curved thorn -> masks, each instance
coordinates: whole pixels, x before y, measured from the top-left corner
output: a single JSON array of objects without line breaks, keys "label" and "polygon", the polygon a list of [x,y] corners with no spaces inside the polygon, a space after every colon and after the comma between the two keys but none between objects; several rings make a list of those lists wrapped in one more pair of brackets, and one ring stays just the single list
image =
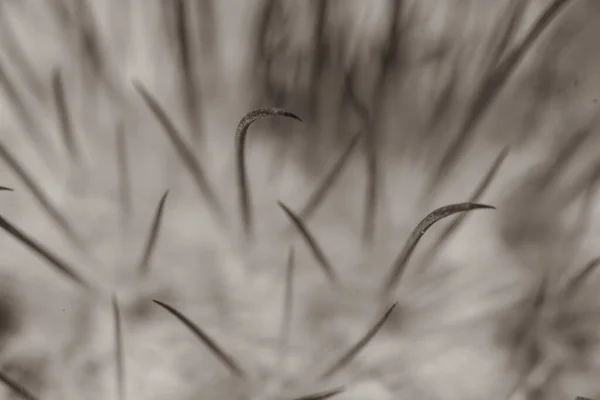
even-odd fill
[{"label": "curved thorn", "polygon": [[260,119],[270,116],[282,116],[295,119],[302,122],[301,118],[290,112],[282,109],[274,108],[258,108],[249,112],[242,118],[237,127],[235,136],[237,169],[237,182],[239,189],[239,198],[241,215],[244,232],[246,239],[250,239],[252,235],[253,224],[251,212],[250,213],[251,204],[246,167],[245,152],[245,147],[247,132],[251,124]]},{"label": "curved thorn", "polygon": [[200,193],[204,198],[220,223],[225,223],[225,215],[222,209],[215,193],[206,176],[204,169],[187,144],[164,109],[159,103],[141,83],[134,80],[133,85],[136,90],[162,127],[171,143],[175,149],[184,166],[188,169]]},{"label": "curved thorn", "polygon": [[26,400],[39,400],[39,398],[34,395],[21,385],[4,373],[4,372],[0,371],[0,381],[3,383],[15,393],[22,398]]},{"label": "curved thorn", "polygon": [[321,379],[326,379],[332,376],[353,360],[356,356],[371,340],[379,331],[395,309],[398,303],[396,302],[391,305],[386,311],[360,340],[345,353],[324,372],[320,376]]},{"label": "curved thorn", "polygon": [[342,387],[338,387],[338,388],[331,389],[329,390],[300,397],[293,399],[294,400],[323,400],[331,398],[340,394],[344,392],[346,388]]},{"label": "curved thorn", "polygon": [[165,309],[178,319],[183,324],[204,344],[208,347],[211,352],[227,367],[232,374],[240,378],[245,378],[246,374],[239,366],[237,362],[229,355],[209,336],[199,327],[183,314],[173,307],[157,300],[152,301]]},{"label": "curved thorn", "polygon": [[126,396],[125,393],[125,374],[124,353],[123,342],[122,327],[121,314],[117,296],[113,292],[111,300],[112,304],[114,323],[115,354],[116,368],[117,398],[119,400],[125,400]]},{"label": "curved thorn", "polygon": [[309,247],[313,255],[321,267],[329,281],[333,284],[337,283],[337,277],[331,264],[325,255],[324,251],[321,248],[316,240],[302,220],[282,202],[278,201],[278,205],[282,209],[298,230]]},{"label": "curved thorn", "polygon": [[4,217],[0,216],[0,228],[12,236],[50,264],[52,266],[60,273],[84,288],[89,289],[91,288],[90,284],[77,273],[75,268],[69,265],[66,261],[62,260],[26,234],[18,228],[5,219]]},{"label": "curved thorn", "polygon": [[14,189],[8,187],[2,186],[0,186],[0,191],[14,191]]},{"label": "curved thorn", "polygon": [[[484,194],[496,176],[505,159],[508,155],[509,151],[508,147],[504,147],[498,155],[482,180],[476,188],[469,200],[470,203],[477,203]],[[452,235],[461,225],[465,221],[467,214],[463,214],[459,216],[446,227],[430,248],[422,263],[423,267],[426,267],[449,239]]]},{"label": "curved thorn", "polygon": [[469,202],[454,204],[438,208],[429,214],[422,220],[418,224],[409,237],[403,249],[396,259],[393,264],[388,278],[385,280],[383,289],[384,293],[388,293],[392,291],[404,272],[407,264],[416,246],[426,231],[435,223],[445,218],[457,213],[470,211],[478,209],[495,209],[495,207],[487,205]]},{"label": "curved thorn", "polygon": [[148,272],[150,259],[154,251],[155,247],[160,231],[164,209],[165,203],[169,192],[167,189],[161,198],[155,211],[147,241],[140,261],[137,269],[140,275],[145,276]]}]

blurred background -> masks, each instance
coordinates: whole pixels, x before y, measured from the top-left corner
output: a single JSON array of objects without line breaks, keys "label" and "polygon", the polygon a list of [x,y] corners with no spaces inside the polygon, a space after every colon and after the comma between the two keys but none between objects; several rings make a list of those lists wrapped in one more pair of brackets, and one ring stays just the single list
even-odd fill
[{"label": "blurred background", "polygon": [[[600,174],[598,103],[600,92],[600,2],[591,0],[24,0],[0,1],[0,186],[12,189],[0,191],[0,357],[1,399],[35,398],[15,390],[16,382],[41,399],[316,399],[343,386],[339,399],[549,399],[600,398],[600,342],[600,283],[596,273],[600,219],[596,190]],[[428,229],[410,259],[400,282],[383,296],[380,287],[416,225],[435,208],[463,202],[485,203],[497,208],[450,215]],[[263,107],[287,110],[302,120],[269,114],[248,127],[244,158],[251,202],[252,240],[244,235],[239,178],[238,125],[248,111]],[[172,305],[201,327],[246,371],[243,379],[229,372],[226,364],[153,299]],[[394,300],[399,304],[368,344],[333,376],[318,375],[362,338]],[[296,212],[310,240],[277,202]]]}]

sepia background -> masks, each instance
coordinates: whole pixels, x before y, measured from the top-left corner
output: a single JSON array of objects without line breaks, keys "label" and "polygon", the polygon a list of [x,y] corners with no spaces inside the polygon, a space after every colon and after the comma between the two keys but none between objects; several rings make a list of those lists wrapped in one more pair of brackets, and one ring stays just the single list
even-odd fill
[{"label": "sepia background", "polygon": [[[0,381],[0,399],[254,399],[475,399],[570,400],[578,396],[600,398],[600,281],[597,274],[600,219],[596,189],[600,174],[598,99],[600,95],[600,3],[595,0],[5,0],[0,3],[0,185],[10,190],[0,191]],[[250,197],[251,234],[246,235],[240,205],[238,125],[248,111],[264,107],[287,111],[302,120],[267,114],[248,127],[245,154]],[[459,205],[428,229],[418,223],[438,207],[467,202],[487,204],[497,209]],[[406,273],[383,291],[397,256]],[[175,316],[177,309],[212,339],[193,333]],[[405,264],[413,239],[428,230]],[[354,357],[352,351],[364,336],[368,339]]]}]

